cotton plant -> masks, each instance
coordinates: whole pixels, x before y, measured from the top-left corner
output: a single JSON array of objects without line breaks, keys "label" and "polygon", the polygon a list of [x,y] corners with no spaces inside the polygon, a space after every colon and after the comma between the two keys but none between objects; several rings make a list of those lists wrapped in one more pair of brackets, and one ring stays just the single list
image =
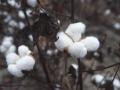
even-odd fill
[{"label": "cotton plant", "polygon": [[18,47],[18,54],[16,53],[11,53],[6,56],[6,61],[8,66],[7,69],[9,73],[16,77],[23,77],[24,75],[23,71],[22,73],[23,69],[25,71],[31,71],[33,68],[35,64],[35,60],[33,56],[31,54],[31,50],[27,47],[28,46],[22,45]]},{"label": "cotton plant", "polygon": [[[68,53],[72,56],[76,58],[77,58],[78,66],[78,74],[77,72],[78,77],[77,80],[78,78],[77,83],[78,83],[76,87],[77,88],[78,88],[78,84],[80,84],[80,89],[82,90],[83,88],[82,82],[83,84],[82,77],[81,62],[81,58],[84,58],[87,54],[87,52],[92,52],[96,51],[99,47],[100,46],[100,42],[99,42],[98,38],[97,38],[93,36],[87,36],[86,38],[82,38],[82,34],[86,33],[85,32],[86,27],[84,23],[80,22],[78,22],[76,23],[70,24],[67,29],[63,32],[58,32],[57,37],[57,41],[55,42],[55,46],[56,46],[58,50],[67,52]],[[67,63],[65,61],[65,67]]]},{"label": "cotton plant", "polygon": [[57,41],[55,42],[55,46],[56,46],[58,50],[62,51],[66,51],[72,56],[78,58],[83,58],[88,54],[86,53],[90,51],[91,52],[95,51],[99,48],[100,44],[98,39],[96,37],[92,36],[87,36],[86,38],[82,38],[82,34],[86,33],[85,32],[86,27],[85,24],[81,23],[83,22],[77,22],[79,23],[74,23],[69,25],[67,29],[66,28],[65,32],[58,32],[57,37]]}]

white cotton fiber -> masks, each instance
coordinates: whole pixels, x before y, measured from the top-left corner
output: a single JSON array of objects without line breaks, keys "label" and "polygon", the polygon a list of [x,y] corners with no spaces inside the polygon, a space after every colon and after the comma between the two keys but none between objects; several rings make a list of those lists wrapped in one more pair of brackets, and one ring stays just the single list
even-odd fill
[{"label": "white cotton fiber", "polygon": [[76,42],[75,43],[71,45],[68,49],[68,53],[72,56],[76,57],[77,58],[82,58],[86,56],[87,52],[87,50],[82,43],[78,42],[80,43]]},{"label": "white cotton fiber", "polygon": [[97,75],[93,75],[91,79],[93,82],[94,80],[96,84],[100,85],[101,84],[105,84],[104,76],[99,74],[95,74]]},{"label": "white cotton fiber", "polygon": [[59,32],[57,35],[57,39],[59,39],[55,42],[55,46],[61,51],[62,51],[66,48],[69,48],[67,47],[73,44],[73,43],[72,39],[69,37],[63,32]]},{"label": "white cotton fiber", "polygon": [[84,33],[86,28],[85,24],[84,24],[80,22],[76,23],[74,23],[69,25],[65,32],[66,33],[73,38],[74,41],[79,41],[81,38],[81,34],[83,34]]},{"label": "white cotton fiber", "polygon": [[23,70],[27,70],[28,71],[32,70],[35,64],[35,61],[33,57],[31,56],[25,56],[21,58],[17,61],[17,63],[16,64],[19,69]]},{"label": "white cotton fiber", "polygon": [[6,55],[10,53],[14,53],[16,50],[16,46],[15,45],[11,45],[8,50],[7,49]]},{"label": "white cotton fiber", "polygon": [[15,64],[16,62],[19,58],[19,56],[15,53],[10,53],[6,55],[6,61],[8,65],[11,64]]},{"label": "white cotton fiber", "polygon": [[18,54],[22,57],[30,54],[31,52],[27,46],[23,45],[22,45],[18,47]]},{"label": "white cotton fiber", "polygon": [[89,36],[84,39],[80,41],[80,42],[84,44],[88,51],[95,51],[99,48],[100,44],[99,40],[97,38],[93,36]]},{"label": "white cotton fiber", "polygon": [[19,70],[15,64],[11,64],[7,66],[9,67],[7,69],[11,75],[12,74],[14,76],[19,77],[23,77],[24,75],[20,69]]},{"label": "white cotton fiber", "polygon": [[32,7],[35,7],[37,4],[37,0],[27,0],[27,4]]}]

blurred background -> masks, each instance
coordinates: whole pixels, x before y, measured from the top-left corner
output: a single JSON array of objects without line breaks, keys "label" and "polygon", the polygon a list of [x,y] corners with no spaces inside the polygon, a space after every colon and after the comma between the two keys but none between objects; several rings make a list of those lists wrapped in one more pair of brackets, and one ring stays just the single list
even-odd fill
[{"label": "blurred background", "polygon": [[[39,13],[41,13],[43,9],[48,11],[48,13],[52,14],[57,21],[59,23],[58,27],[60,28],[60,31],[64,31],[70,23],[75,22],[82,22],[86,24],[86,31],[83,37],[92,35],[98,37],[101,43],[100,47],[98,51],[93,53],[89,53],[86,58],[82,60],[83,66],[83,71],[89,70],[88,71],[83,73],[83,82],[84,90],[120,90],[119,70],[118,72],[117,69],[120,62],[120,0],[0,0],[0,90],[49,90],[50,87],[47,84],[44,73],[42,69],[41,65],[36,65],[40,69],[36,72],[28,72],[31,73],[31,74],[22,78],[17,78],[13,76],[10,75],[6,69],[6,62],[5,57],[6,53],[13,51],[17,52],[16,48],[20,45],[24,44],[29,46],[37,60],[38,58],[38,52],[36,48],[33,44],[34,42],[32,37],[30,33],[29,32],[30,27],[31,27],[36,30],[39,28],[39,24],[43,24],[38,22],[36,26],[35,27],[36,22],[40,19]],[[74,76],[75,73],[70,71],[71,67],[76,71],[72,65],[73,64],[77,65],[76,63],[77,61],[69,56],[62,52],[59,52],[55,47],[53,42],[51,42],[45,38],[41,38],[43,39],[39,40],[40,48],[45,47],[47,48],[43,50],[44,56],[46,59],[47,67],[52,83],[57,83],[59,88],[54,89],[57,90],[75,90],[74,88],[74,84],[76,77],[76,75]],[[116,89],[114,85],[115,82],[110,83],[102,86],[101,83],[96,81],[96,77],[93,76],[97,75],[95,74],[102,76],[100,77],[109,78],[113,78],[114,76],[117,81],[117,82],[118,87]],[[12,49],[8,48],[7,49],[2,47],[2,42],[4,41],[5,37],[13,38],[12,39],[10,46],[14,45]],[[65,74],[64,70],[65,60],[69,61],[68,62],[67,69],[67,74]],[[113,65],[113,67],[105,69],[104,68],[111,65]],[[94,69],[98,69],[97,71],[93,71],[91,70],[96,70]],[[94,77],[95,78],[93,80],[92,77]],[[117,75],[114,74],[117,72]]]}]

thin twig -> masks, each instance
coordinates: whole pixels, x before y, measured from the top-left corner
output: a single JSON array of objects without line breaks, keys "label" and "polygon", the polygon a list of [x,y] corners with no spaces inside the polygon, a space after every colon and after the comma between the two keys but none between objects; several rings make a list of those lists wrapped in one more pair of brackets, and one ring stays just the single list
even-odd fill
[{"label": "thin twig", "polygon": [[75,0],[71,0],[71,22],[74,22],[74,7],[75,3],[74,5]]},{"label": "thin twig", "polygon": [[[42,59],[40,60],[45,74],[47,81],[51,88],[51,90],[53,90],[51,81],[46,67],[44,60],[45,60],[44,56],[43,56],[38,44],[37,40],[35,40],[36,39],[38,39],[34,37],[34,41],[36,42],[34,44],[36,45],[39,53],[39,59]],[[28,17],[26,13],[26,8],[25,10],[24,4],[22,9],[24,13],[26,21],[27,21],[29,27],[31,30],[30,26],[31,27]]]},{"label": "thin twig", "polygon": [[114,67],[120,64],[120,62],[113,64],[103,68],[101,68],[90,70],[85,70],[81,72],[86,72],[95,71],[99,71],[103,70]]},{"label": "thin twig", "polygon": [[120,68],[120,65],[118,65],[118,67],[112,80],[112,83],[114,81],[115,77],[116,77],[118,72]]},{"label": "thin twig", "polygon": [[80,86],[80,90],[83,90],[83,83],[82,76],[82,72],[81,68],[82,70],[81,63],[80,59],[77,59],[78,63],[78,67],[79,65],[78,70],[78,78],[76,90],[78,90],[79,84]]}]

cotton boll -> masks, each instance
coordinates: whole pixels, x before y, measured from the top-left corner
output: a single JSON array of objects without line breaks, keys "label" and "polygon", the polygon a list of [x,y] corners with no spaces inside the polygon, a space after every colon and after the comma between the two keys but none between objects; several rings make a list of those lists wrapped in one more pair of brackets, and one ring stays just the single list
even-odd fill
[{"label": "cotton boll", "polygon": [[8,4],[12,5],[10,6],[15,6],[16,3],[15,0],[7,0]]},{"label": "cotton boll", "polygon": [[73,44],[73,42],[70,37],[69,37],[63,32],[59,32],[57,35],[57,39],[59,39],[55,42],[55,46],[61,51],[62,51],[66,48],[69,48],[67,47]]},{"label": "cotton boll", "polygon": [[7,52],[6,53],[6,54],[13,53],[16,51],[16,46],[15,45],[11,45]]},{"label": "cotton boll", "polygon": [[19,28],[22,29],[26,26],[25,25],[24,22],[20,21],[18,24]]},{"label": "cotton boll", "polygon": [[22,45],[18,47],[18,52],[21,57],[26,56],[24,55],[29,55],[31,52],[27,46],[23,45]]},{"label": "cotton boll", "polygon": [[67,28],[65,33],[66,33],[73,38],[74,41],[79,41],[81,38],[81,34],[85,32],[85,28],[86,28],[85,24],[84,24],[80,22],[76,23],[74,23],[69,25],[68,28]]},{"label": "cotton boll", "polygon": [[28,36],[29,40],[33,42],[33,38],[32,34],[29,34]]},{"label": "cotton boll", "polygon": [[97,75],[93,75],[91,79],[93,81],[98,85],[102,85],[105,84],[104,76],[99,74],[95,74]]},{"label": "cotton boll", "polygon": [[21,10],[19,11],[18,12],[18,16],[23,19],[25,18],[25,16],[22,10]]},{"label": "cotton boll", "polygon": [[16,62],[19,58],[19,56],[15,53],[10,53],[6,55],[6,61],[8,65],[11,64],[15,64]]},{"label": "cotton boll", "polygon": [[8,24],[9,24],[9,26],[13,27],[17,27],[18,25],[18,23],[14,20],[10,20]]},{"label": "cotton boll", "polygon": [[28,9],[26,11],[27,16],[30,17],[31,17],[32,10]]},{"label": "cotton boll", "polygon": [[81,40],[81,43],[83,43],[89,52],[90,51],[95,51],[99,48],[100,44],[98,39],[96,37],[90,36],[88,37],[84,38],[86,39]]},{"label": "cotton boll", "polygon": [[37,4],[37,0],[27,0],[27,4],[32,7],[35,7]]},{"label": "cotton boll", "polygon": [[0,51],[1,53],[5,53],[7,50],[7,48],[5,46],[1,45],[0,47]]},{"label": "cotton boll", "polygon": [[31,56],[26,56],[21,58],[17,61],[17,63],[16,64],[19,69],[23,70],[27,70],[28,71],[32,70],[35,64],[35,61],[33,57]]},{"label": "cotton boll", "polygon": [[114,79],[113,83],[114,87],[119,88],[120,88],[120,80],[116,79]]},{"label": "cotton boll", "polygon": [[24,75],[20,69],[19,70],[15,64],[11,64],[7,66],[9,67],[7,69],[11,75],[12,74],[14,76],[19,77],[23,77]]},{"label": "cotton boll", "polygon": [[78,68],[78,65],[76,64],[71,64],[71,65],[77,72]]},{"label": "cotton boll", "polygon": [[78,58],[82,58],[86,56],[87,52],[87,50],[82,43],[78,42],[80,43],[76,42],[75,43],[71,45],[68,49],[68,51],[70,55],[75,57]]},{"label": "cotton boll", "polygon": [[3,38],[3,42],[6,41],[8,41],[13,42],[13,37],[11,36],[6,36]]},{"label": "cotton boll", "polygon": [[13,43],[9,41],[6,41],[2,42],[2,45],[7,48],[9,48],[12,44]]}]

